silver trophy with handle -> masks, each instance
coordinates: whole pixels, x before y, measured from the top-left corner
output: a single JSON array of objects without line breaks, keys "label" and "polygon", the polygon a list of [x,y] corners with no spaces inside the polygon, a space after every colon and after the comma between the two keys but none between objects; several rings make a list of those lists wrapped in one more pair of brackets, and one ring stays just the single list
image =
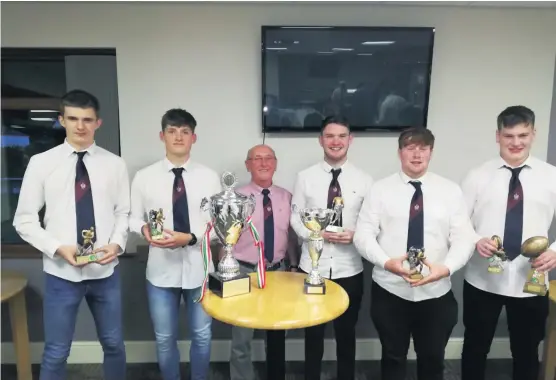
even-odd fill
[{"label": "silver trophy with handle", "polygon": [[314,294],[323,295],[327,292],[325,282],[318,269],[318,265],[324,246],[324,239],[321,235],[321,232],[326,229],[329,225],[334,224],[341,214],[343,203],[339,202],[334,202],[334,209],[322,208],[299,208],[294,204],[291,211],[298,214],[304,226],[311,232],[309,238],[308,245],[308,249],[312,264],[312,268],[304,282],[304,294]]},{"label": "silver trophy with handle", "polygon": [[223,298],[249,293],[252,289],[249,275],[240,273],[239,262],[233,257],[233,248],[246,228],[246,223],[254,211],[255,207],[255,198],[253,194],[246,196],[233,190],[238,181],[233,173],[225,172],[220,179],[225,190],[201,201],[201,210],[209,212],[214,231],[224,248],[225,254],[218,264],[216,272],[209,274],[208,287],[213,293]]}]

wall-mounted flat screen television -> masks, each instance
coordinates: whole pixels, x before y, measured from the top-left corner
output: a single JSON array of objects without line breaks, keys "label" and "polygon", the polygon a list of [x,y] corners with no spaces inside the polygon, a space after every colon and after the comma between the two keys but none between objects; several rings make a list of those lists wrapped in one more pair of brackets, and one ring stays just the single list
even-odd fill
[{"label": "wall-mounted flat screen television", "polygon": [[262,26],[262,132],[298,132],[319,131],[323,117],[340,114],[348,118],[353,131],[396,131],[413,126],[427,127],[427,118],[435,29],[430,27],[359,27],[297,26]]}]

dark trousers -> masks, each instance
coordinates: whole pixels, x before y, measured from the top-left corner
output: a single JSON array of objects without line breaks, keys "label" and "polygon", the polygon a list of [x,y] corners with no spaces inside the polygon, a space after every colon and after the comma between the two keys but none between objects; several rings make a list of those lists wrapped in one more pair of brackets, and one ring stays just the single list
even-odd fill
[{"label": "dark trousers", "polygon": [[495,332],[502,307],[506,306],[506,311],[511,350],[513,359],[513,380],[537,380],[539,371],[538,347],[545,334],[545,326],[548,313],[548,296],[542,297],[541,296],[522,298],[509,297],[483,291],[465,281],[463,292],[463,320],[465,328],[462,358],[462,380],[485,380],[485,370],[487,357]]},{"label": "dark trousers", "polygon": [[458,312],[458,305],[451,290],[441,297],[418,302],[414,302],[403,299],[387,291],[373,282],[371,293],[371,317],[377,330],[382,347],[381,370],[381,380],[404,380],[406,375],[406,364],[411,335],[413,339],[417,360],[417,371],[419,380],[443,380],[445,348],[457,320]]},{"label": "dark trousers", "polygon": [[[349,297],[349,305],[346,311],[339,317],[333,321],[336,344],[337,368],[337,378],[343,380],[353,380],[355,376],[355,359],[356,347],[355,328],[358,318],[363,292],[363,271],[355,276],[330,280],[340,285],[345,290]],[[305,380],[320,380],[321,376],[321,365],[324,348],[324,336],[326,324],[305,328]]]}]

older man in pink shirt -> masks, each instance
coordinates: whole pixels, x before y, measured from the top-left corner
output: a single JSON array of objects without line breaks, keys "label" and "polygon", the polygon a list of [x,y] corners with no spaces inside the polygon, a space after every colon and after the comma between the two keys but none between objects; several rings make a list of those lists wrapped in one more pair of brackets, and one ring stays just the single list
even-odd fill
[{"label": "older man in pink shirt", "polygon": [[[237,189],[238,192],[248,195],[254,194],[256,199],[256,207],[252,218],[264,245],[266,271],[287,270],[296,271],[299,257],[299,246],[297,237],[290,227],[291,200],[292,194],[285,189],[273,184],[273,176],[277,166],[277,161],[274,150],[266,145],[257,145],[249,150],[245,163],[247,169],[251,174],[251,183]],[[231,380],[256,380],[251,359],[251,344],[254,330],[233,326],[232,331],[232,344],[230,364],[230,372]],[[272,380],[285,380],[285,331],[271,330],[266,332],[267,342],[267,379]],[[243,233],[234,248],[234,257],[240,262],[240,268],[243,273],[255,272],[258,259],[258,252],[249,233]]]}]

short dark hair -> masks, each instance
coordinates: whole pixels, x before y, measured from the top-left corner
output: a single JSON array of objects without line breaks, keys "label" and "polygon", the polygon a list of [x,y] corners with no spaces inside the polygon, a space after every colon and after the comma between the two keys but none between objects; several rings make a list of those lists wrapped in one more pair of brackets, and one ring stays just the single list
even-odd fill
[{"label": "short dark hair", "polygon": [[68,92],[62,96],[60,104],[60,112],[63,117],[65,111],[65,107],[72,107],[85,109],[88,108],[93,108],[97,116],[98,116],[100,109],[99,101],[95,96],[83,90],[77,89]]},{"label": "short dark hair", "polygon": [[508,107],[499,114],[497,118],[497,127],[499,131],[503,128],[511,128],[516,126],[520,124],[524,124],[528,126],[534,127],[535,121],[535,113],[530,109],[524,106],[519,105]]},{"label": "short dark hair", "polygon": [[195,119],[192,114],[183,109],[178,108],[174,108],[167,111],[163,116],[161,122],[163,132],[168,126],[179,127],[189,127],[194,133],[197,123]]},{"label": "short dark hair", "polygon": [[321,125],[321,135],[322,135],[325,128],[330,124],[338,124],[346,127],[351,133],[350,124],[348,120],[347,117],[340,115],[332,115],[334,116],[329,116],[324,118]]},{"label": "short dark hair", "polygon": [[435,138],[433,134],[429,129],[422,127],[413,127],[405,130],[401,133],[399,137],[398,142],[399,149],[402,149],[407,146],[412,144],[416,144],[425,146],[429,146],[432,150],[434,147]]}]

